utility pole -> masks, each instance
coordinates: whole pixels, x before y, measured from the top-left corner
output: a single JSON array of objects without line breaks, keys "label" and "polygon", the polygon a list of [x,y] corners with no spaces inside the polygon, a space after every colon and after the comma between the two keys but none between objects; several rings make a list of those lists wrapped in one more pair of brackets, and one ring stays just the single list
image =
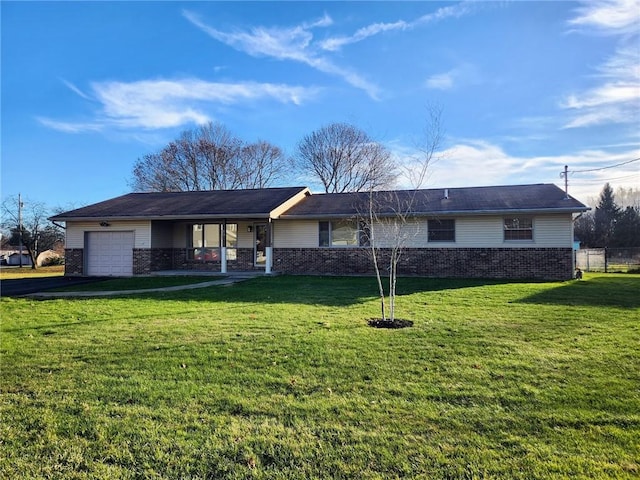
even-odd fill
[{"label": "utility pole", "polygon": [[564,167],[564,171],[559,174],[561,175],[559,176],[564,177],[565,189],[565,199],[569,199],[568,188],[568,167],[566,164]]},{"label": "utility pole", "polygon": [[21,199],[21,195],[19,192],[18,197],[18,211],[19,245],[19,267],[22,268],[23,264],[23,238],[22,215],[22,210],[23,204]]}]

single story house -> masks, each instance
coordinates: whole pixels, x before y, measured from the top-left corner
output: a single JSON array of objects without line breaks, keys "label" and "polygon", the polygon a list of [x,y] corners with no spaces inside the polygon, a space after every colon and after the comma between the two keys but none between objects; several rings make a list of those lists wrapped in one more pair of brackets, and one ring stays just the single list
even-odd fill
[{"label": "single story house", "polygon": [[26,247],[22,254],[19,252],[14,252],[10,254],[6,257],[6,261],[7,265],[12,266],[20,266],[18,265],[27,266],[32,266],[31,258],[27,252]]},{"label": "single story house", "polygon": [[56,215],[50,220],[66,224],[65,275],[102,275],[131,276],[166,270],[203,270],[218,272],[259,270],[292,274],[373,274],[371,238],[382,260],[401,235],[403,251],[398,268],[398,274],[437,277],[569,279],[574,273],[573,232],[574,215],[590,209],[553,184],[413,190],[367,193],[313,194],[305,187],[292,187],[221,191],[133,193]]}]

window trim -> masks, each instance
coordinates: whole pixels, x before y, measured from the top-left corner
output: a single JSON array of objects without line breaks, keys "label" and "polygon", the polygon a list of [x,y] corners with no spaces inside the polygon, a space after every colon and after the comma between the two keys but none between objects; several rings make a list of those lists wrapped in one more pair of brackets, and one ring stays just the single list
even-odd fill
[{"label": "window trim", "polygon": [[[503,232],[503,242],[508,243],[512,242],[523,243],[533,243],[535,236],[535,226],[534,217],[527,215],[523,215],[521,216],[510,216],[502,218]],[[509,228],[507,224],[508,220],[525,221],[529,222],[529,226],[522,227],[518,228]],[[507,238],[508,232],[530,232],[530,238]]]}]

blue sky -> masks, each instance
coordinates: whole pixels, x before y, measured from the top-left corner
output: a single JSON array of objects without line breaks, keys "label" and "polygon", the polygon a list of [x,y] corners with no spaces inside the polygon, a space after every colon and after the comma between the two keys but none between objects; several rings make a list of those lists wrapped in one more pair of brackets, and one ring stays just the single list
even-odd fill
[{"label": "blue sky", "polygon": [[[352,122],[386,145],[402,161],[412,158],[427,119],[429,104],[441,107],[444,137],[438,161],[432,165],[425,188],[528,183],[564,183],[559,174],[568,163],[570,193],[585,202],[597,196],[606,180],[615,188],[640,186],[640,133],[640,0],[593,0],[584,2],[1,2],[2,198],[19,193],[52,206],[79,206],[128,193],[133,163],[144,154],[157,151],[184,130],[209,121],[219,121],[244,140],[266,139],[292,154],[301,137],[330,122]],[[281,183],[306,185],[321,191],[309,178],[292,177]]]}]

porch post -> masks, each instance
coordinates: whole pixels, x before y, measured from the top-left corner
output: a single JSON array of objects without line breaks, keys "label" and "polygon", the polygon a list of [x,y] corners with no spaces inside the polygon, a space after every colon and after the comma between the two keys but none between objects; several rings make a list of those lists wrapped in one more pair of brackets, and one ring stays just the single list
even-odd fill
[{"label": "porch post", "polygon": [[272,227],[271,218],[269,218],[267,225],[266,232],[265,259],[265,274],[271,274],[272,264],[272,248],[271,243]]},{"label": "porch post", "polygon": [[221,241],[220,255],[221,269],[221,273],[226,274],[227,272],[227,262],[226,239],[226,228],[227,224],[225,219],[222,224]]}]

